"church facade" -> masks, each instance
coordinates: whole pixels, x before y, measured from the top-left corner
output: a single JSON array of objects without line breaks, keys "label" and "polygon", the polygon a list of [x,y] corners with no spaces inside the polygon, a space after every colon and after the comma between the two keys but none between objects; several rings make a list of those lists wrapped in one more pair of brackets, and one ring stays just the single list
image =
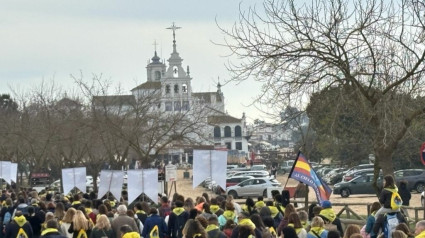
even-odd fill
[{"label": "church facade", "polygon": [[[185,69],[182,64],[183,60],[177,50],[175,35],[175,30],[179,28],[173,24],[169,29],[173,29],[173,50],[167,61],[168,65],[158,57],[156,50],[155,48],[154,55],[147,64],[146,69],[147,77],[145,82],[131,89],[131,95],[107,96],[108,97],[120,97],[132,101],[137,101],[145,96],[156,92],[160,94],[160,99],[158,105],[152,105],[153,110],[158,110],[164,113],[186,112],[191,110],[196,106],[208,109],[207,119],[208,128],[205,128],[202,144],[212,147],[222,149],[228,149],[231,154],[243,157],[247,157],[248,151],[248,139],[245,118],[244,114],[241,118],[232,117],[226,113],[224,97],[220,83],[217,84],[217,90],[212,92],[193,92],[191,84],[192,79],[188,65]],[[173,154],[177,155],[179,162],[188,162],[186,152],[189,145],[183,145],[187,149],[181,148],[172,148]],[[99,100],[99,97],[95,97],[94,101]],[[113,103],[109,106],[114,107]]]}]

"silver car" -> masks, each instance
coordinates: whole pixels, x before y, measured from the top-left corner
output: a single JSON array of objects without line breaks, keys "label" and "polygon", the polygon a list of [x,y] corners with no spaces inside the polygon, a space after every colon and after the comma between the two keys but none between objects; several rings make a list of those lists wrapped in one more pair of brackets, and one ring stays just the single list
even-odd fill
[{"label": "silver car", "polygon": [[272,187],[279,187],[282,185],[276,179],[272,178],[252,178],[254,179],[249,179],[242,182],[238,184],[233,186],[229,186],[226,190],[226,195],[231,195],[235,198],[242,197],[256,197],[261,196],[266,197],[267,195],[267,188]]}]

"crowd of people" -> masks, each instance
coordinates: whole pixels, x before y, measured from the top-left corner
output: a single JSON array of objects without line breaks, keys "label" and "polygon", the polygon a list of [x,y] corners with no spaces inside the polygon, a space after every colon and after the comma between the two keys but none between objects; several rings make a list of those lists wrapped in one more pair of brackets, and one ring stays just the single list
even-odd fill
[{"label": "crowd of people", "polygon": [[393,192],[397,190],[392,176],[384,176],[384,189],[378,201],[372,204],[367,222],[363,227],[351,224],[343,230],[340,219],[337,217],[330,201],[310,205],[307,211],[302,210],[298,211],[289,199],[289,192],[285,190],[281,193],[273,190],[273,200],[266,201],[260,196],[255,200],[251,198],[247,198],[244,204],[239,204],[234,201],[232,196],[222,196],[210,197],[205,193],[195,199],[185,197],[176,193],[172,198],[160,196],[157,204],[140,201],[128,204],[107,199],[96,199],[95,193],[85,194],[75,194],[72,198],[59,193],[47,193],[40,195],[35,190],[28,193],[22,192],[16,194],[12,191],[4,190],[0,198],[1,202],[0,221],[4,231],[0,233],[1,238],[138,238],[142,237],[163,238],[255,238],[271,238],[275,237],[294,238],[327,238],[342,237],[346,238],[381,237],[412,237],[425,238],[425,221],[419,221],[414,232],[410,230],[402,210],[392,207]]}]

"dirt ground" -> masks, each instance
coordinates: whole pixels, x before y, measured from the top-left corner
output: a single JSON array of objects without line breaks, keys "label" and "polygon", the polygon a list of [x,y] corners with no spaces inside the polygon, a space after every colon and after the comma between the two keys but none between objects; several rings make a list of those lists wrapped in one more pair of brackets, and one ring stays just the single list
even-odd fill
[{"label": "dirt ground", "polygon": [[[377,197],[374,195],[351,195],[347,198],[343,198],[338,194],[331,194],[330,201],[335,204],[337,203],[340,204],[361,203],[365,205],[350,205],[349,207],[355,212],[360,215],[367,215],[367,206],[366,204],[378,201]],[[184,170],[178,170],[178,178],[176,184],[177,184],[176,188],[177,192],[187,197],[191,197],[194,199],[198,196],[205,192],[212,196],[217,196],[202,186],[198,186],[193,189],[192,179],[184,179],[183,174]],[[412,191],[412,198],[410,201],[410,207],[421,207],[420,194]],[[278,175],[277,180],[284,186],[287,180],[287,174],[283,175]],[[316,201],[316,197],[314,191],[310,187],[309,196],[309,201]],[[291,179],[290,179],[287,186],[290,187],[295,187],[299,182]],[[334,210],[338,213],[343,207],[342,205],[334,205]],[[414,211],[409,209],[409,215],[412,216],[414,215]],[[244,199],[239,199],[238,202],[240,203],[244,203]],[[189,169],[190,177],[192,177],[192,170]],[[171,196],[174,192],[174,187],[171,194]],[[420,217],[423,216],[420,212]]]}]

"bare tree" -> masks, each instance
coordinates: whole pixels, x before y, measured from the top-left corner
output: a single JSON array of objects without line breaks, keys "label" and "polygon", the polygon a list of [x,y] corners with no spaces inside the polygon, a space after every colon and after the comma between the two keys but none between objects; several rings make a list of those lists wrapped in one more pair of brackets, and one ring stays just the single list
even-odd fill
[{"label": "bare tree", "polygon": [[231,30],[221,29],[227,38],[224,44],[239,60],[228,65],[233,75],[233,80],[242,81],[251,77],[265,84],[261,93],[263,102],[279,105],[287,103],[292,98],[307,98],[315,91],[319,91],[334,85],[349,85],[359,99],[358,106],[363,109],[364,116],[373,129],[373,145],[376,158],[376,171],[381,167],[385,175],[393,173],[393,164],[391,158],[395,149],[408,130],[413,121],[425,112],[423,96],[425,81],[423,77],[425,66],[425,25],[424,18],[425,6],[422,1],[412,0],[391,1],[377,0],[337,0],[289,1],[266,0],[261,11],[253,7],[246,11],[241,11],[239,20]]},{"label": "bare tree", "polygon": [[[119,153],[119,150],[110,150],[110,154],[115,157],[114,161],[119,162],[119,166],[128,165],[129,160],[129,154],[136,154],[134,159],[140,160],[145,168],[149,167],[151,162],[160,154],[167,153],[167,149],[174,144],[184,145],[202,143],[207,121],[207,117],[209,110],[201,105],[196,104],[192,104],[190,108],[185,108],[177,112],[164,112],[160,107],[162,98],[160,89],[156,90],[148,91],[144,94],[136,97],[132,95],[107,95],[109,84],[105,82],[99,77],[95,77],[92,84],[85,82],[80,78],[75,78],[77,82],[80,86],[87,98],[92,98],[92,106],[91,117],[99,127],[102,132],[100,137],[104,145],[108,145],[112,148],[125,148],[125,154]],[[114,147],[112,141],[118,142]]]}]

